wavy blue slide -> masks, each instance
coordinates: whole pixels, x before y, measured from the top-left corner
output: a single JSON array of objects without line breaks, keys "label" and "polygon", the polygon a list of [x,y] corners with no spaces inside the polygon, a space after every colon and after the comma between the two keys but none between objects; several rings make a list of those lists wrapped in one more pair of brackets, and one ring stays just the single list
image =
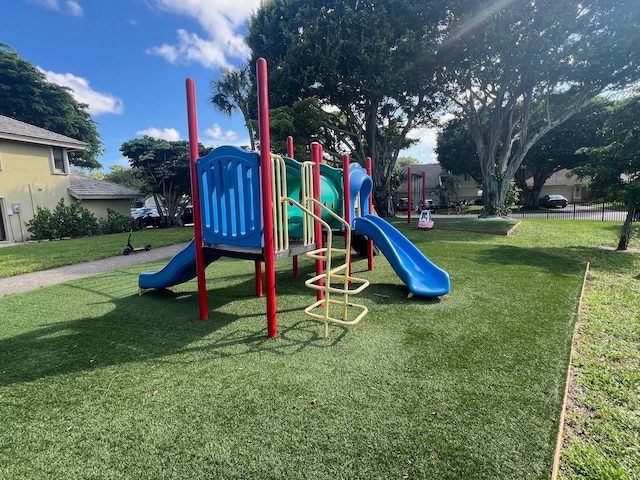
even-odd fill
[{"label": "wavy blue slide", "polygon": [[354,218],[354,234],[365,235],[375,243],[387,259],[397,274],[413,294],[428,297],[434,297],[446,294],[450,291],[450,281],[448,273],[434,264],[408,239],[393,226],[381,218],[373,215],[367,215]]},{"label": "wavy blue slide", "polygon": [[[167,288],[190,280],[196,277],[196,259],[195,240],[192,240],[186,247],[173,256],[169,262],[161,269],[156,272],[144,272],[139,275],[138,282],[139,288],[146,289],[152,288],[157,289]],[[208,265],[219,258],[219,256],[205,255],[205,266]]]}]

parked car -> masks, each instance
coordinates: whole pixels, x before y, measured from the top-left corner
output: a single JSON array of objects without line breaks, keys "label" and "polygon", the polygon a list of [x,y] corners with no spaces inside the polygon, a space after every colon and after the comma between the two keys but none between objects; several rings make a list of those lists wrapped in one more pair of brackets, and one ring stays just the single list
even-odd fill
[{"label": "parked car", "polygon": [[408,199],[407,197],[403,197],[402,199],[401,197],[396,205],[396,210],[399,211],[407,211],[408,209]]},{"label": "parked car", "polygon": [[539,199],[539,206],[547,208],[565,208],[569,203],[567,199],[561,195],[553,194],[551,195],[545,195]]},{"label": "parked car", "polygon": [[419,206],[419,211],[428,210],[433,213],[436,212],[436,207],[434,204],[432,199],[425,199],[425,202],[420,201]]},{"label": "parked car", "polygon": [[159,227],[161,223],[161,219],[157,209],[153,208],[146,207],[135,210],[133,213],[132,211],[132,216],[138,224],[140,228],[144,229],[148,227]]},{"label": "parked car", "polygon": [[178,207],[178,211],[175,216],[180,218],[178,225],[182,226],[189,224],[193,224],[194,220],[193,210],[193,206],[187,205],[183,213],[181,213],[181,207]]}]

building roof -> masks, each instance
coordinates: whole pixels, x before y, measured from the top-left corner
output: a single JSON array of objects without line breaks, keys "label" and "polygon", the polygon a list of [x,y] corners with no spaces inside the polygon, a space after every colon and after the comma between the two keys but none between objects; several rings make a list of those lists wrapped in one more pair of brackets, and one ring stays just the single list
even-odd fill
[{"label": "building roof", "polygon": [[426,175],[426,186],[427,190],[432,190],[438,188],[440,185],[440,179],[441,175],[448,175],[447,171],[443,169],[439,163],[433,163],[429,164],[415,164],[411,165],[412,176],[421,176],[424,172]]},{"label": "building roof", "polygon": [[20,142],[62,147],[72,150],[85,150],[88,145],[84,142],[59,134],[50,131],[27,123],[16,120],[6,116],[0,115],[0,139],[11,140]]},{"label": "building roof", "polygon": [[93,178],[79,172],[71,172],[69,176],[70,185],[68,189],[69,194],[73,197],[81,200],[86,199],[90,200],[113,199],[130,199],[139,197],[141,192],[130,188],[109,182]]}]

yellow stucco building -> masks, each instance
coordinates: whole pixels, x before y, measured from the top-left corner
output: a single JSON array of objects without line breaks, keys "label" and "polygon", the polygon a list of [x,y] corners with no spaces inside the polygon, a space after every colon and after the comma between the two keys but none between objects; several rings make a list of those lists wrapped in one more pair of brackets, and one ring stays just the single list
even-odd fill
[{"label": "yellow stucco building", "polygon": [[130,202],[140,193],[134,190],[90,178],[78,173],[71,173],[68,160],[68,151],[87,149],[87,144],[63,135],[0,115],[0,241],[25,241],[29,236],[24,224],[34,217],[38,207],[53,209],[62,197],[67,205],[75,201],[82,201],[98,217],[105,217],[107,207],[129,216]]}]

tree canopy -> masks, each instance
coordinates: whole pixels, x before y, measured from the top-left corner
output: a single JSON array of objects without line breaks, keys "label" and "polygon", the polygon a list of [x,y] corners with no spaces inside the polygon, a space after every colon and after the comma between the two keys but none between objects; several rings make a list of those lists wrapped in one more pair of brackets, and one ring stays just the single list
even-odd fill
[{"label": "tree canopy", "polygon": [[212,94],[210,98],[211,105],[219,111],[228,116],[231,117],[235,110],[239,110],[243,116],[245,127],[248,133],[250,142],[250,149],[255,151],[255,138],[254,123],[251,116],[248,100],[250,97],[249,93],[251,86],[248,65],[240,68],[223,68],[219,78],[211,82],[211,86]]},{"label": "tree canopy", "polygon": [[447,16],[443,19],[435,53],[439,57],[436,82],[454,111],[467,122],[475,145],[481,170],[485,195],[485,210],[489,215],[504,214],[504,202],[509,183],[522,163],[528,151],[548,132],[570,118],[603,90],[620,88],[640,78],[640,10],[636,0],[514,0],[503,2],[488,0],[460,0],[451,4]]},{"label": "tree canopy", "polygon": [[[142,138],[134,139],[124,143],[120,149],[123,155],[128,158],[131,167],[136,169],[143,181],[143,192],[154,196],[160,217],[165,225],[170,226],[179,224],[175,215],[178,211],[178,207],[184,207],[191,199],[189,147],[188,141],[170,141],[154,139],[148,135]],[[208,149],[199,144],[199,155],[203,156],[208,153]]]},{"label": "tree canopy", "polygon": [[389,194],[391,178],[399,152],[413,144],[408,134],[414,128],[430,124],[435,107],[432,85],[433,69],[424,42],[435,34],[441,14],[435,12],[447,2],[415,2],[408,0],[358,1],[341,0],[328,3],[322,0],[272,0],[262,4],[252,19],[246,40],[252,51],[253,62],[260,57],[266,58],[269,65],[270,102],[272,107],[292,107],[302,99],[315,98],[323,118],[323,141],[325,152],[338,158],[345,150],[361,163],[368,155],[372,158],[375,201],[377,205],[384,205]]},{"label": "tree canopy", "polygon": [[69,151],[69,163],[75,167],[91,169],[97,169],[102,167],[97,158],[104,150],[95,122],[88,113],[86,104],[78,103],[71,94],[69,89],[47,81],[43,73],[30,63],[21,58],[17,52],[7,45],[0,43],[0,114],[79,140],[88,144],[86,151]]},{"label": "tree canopy", "polygon": [[574,170],[580,177],[589,179],[589,184],[594,193],[604,195],[608,198],[620,200],[626,204],[628,212],[618,246],[618,250],[626,250],[631,233],[631,227],[634,216],[640,207],[640,123],[639,119],[640,105],[640,94],[625,100],[619,101],[608,107],[609,115],[599,133],[602,140],[602,146],[584,148],[579,151],[588,156],[588,162]]},{"label": "tree canopy", "polygon": [[[547,133],[527,153],[520,168],[515,173],[514,180],[521,193],[524,206],[528,208],[538,208],[538,200],[542,186],[554,173],[564,169],[571,169],[587,161],[586,154],[577,152],[580,148],[596,146],[601,140],[598,134],[606,117],[607,107],[610,103],[604,98],[595,98],[584,109],[566,122]],[[468,124],[464,119],[456,118],[451,121],[439,132],[436,151],[440,165],[455,175],[469,174],[481,186],[482,176],[475,143],[470,132]],[[526,183],[531,178],[531,184]]]},{"label": "tree canopy", "polygon": [[127,187],[135,190],[144,191],[144,183],[137,168],[126,168],[120,165],[111,165],[109,168],[109,172],[105,173],[99,172],[92,174],[92,177]]}]

